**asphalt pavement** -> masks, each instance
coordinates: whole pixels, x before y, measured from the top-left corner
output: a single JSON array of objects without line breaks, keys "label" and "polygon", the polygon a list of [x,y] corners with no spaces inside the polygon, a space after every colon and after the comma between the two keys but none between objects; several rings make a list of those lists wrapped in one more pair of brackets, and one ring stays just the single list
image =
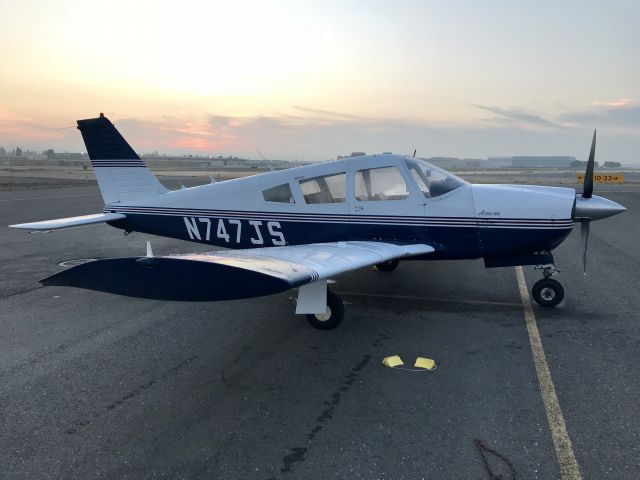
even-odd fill
[{"label": "asphalt pavement", "polygon": [[[332,289],[346,300],[346,318],[339,328],[329,332],[311,329],[303,316],[295,316],[295,292],[255,299],[212,303],[185,303],[142,300],[62,287],[40,287],[38,280],[61,269],[60,261],[144,254],[147,239],[157,255],[208,250],[200,245],[134,233],[127,237],[104,224],[39,235],[6,228],[8,224],[100,212],[103,204],[95,184],[51,187],[41,182],[37,188],[2,188],[0,198],[0,478],[23,479],[73,478],[266,479],[330,478],[403,479],[556,479],[560,471],[536,372],[514,268],[485,269],[482,261],[404,262],[391,274],[366,268],[340,277]],[[564,422],[583,478],[636,479],[640,470],[639,360],[640,326],[637,306],[640,262],[640,188],[611,186],[605,195],[628,207],[628,212],[592,225],[588,276],[582,274],[579,228],[554,252],[567,299],[556,309],[533,308]],[[409,364],[418,356],[436,359],[439,368],[432,372],[393,371],[381,365],[382,358],[397,353]],[[529,289],[541,275],[530,267],[523,267]]]}]

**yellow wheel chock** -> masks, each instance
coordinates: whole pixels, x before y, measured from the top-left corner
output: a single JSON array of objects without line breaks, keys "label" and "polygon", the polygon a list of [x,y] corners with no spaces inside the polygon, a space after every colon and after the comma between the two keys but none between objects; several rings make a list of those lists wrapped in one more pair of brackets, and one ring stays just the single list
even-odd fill
[{"label": "yellow wheel chock", "polygon": [[414,364],[414,368],[409,368],[403,367],[404,363],[400,356],[396,355],[394,355],[383,358],[382,363],[385,366],[391,368],[412,371],[434,371],[437,367],[435,360],[421,357],[417,357]]}]

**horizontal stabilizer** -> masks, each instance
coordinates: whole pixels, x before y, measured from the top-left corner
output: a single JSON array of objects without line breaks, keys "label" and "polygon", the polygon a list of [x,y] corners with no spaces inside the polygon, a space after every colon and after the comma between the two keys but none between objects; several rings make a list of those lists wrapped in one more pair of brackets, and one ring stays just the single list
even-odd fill
[{"label": "horizontal stabilizer", "polygon": [[146,257],[117,258],[92,261],[67,269],[40,281],[45,285],[69,286],[141,298],[180,301],[209,301],[259,297],[282,292],[353,270],[395,259],[432,253],[434,248],[425,244],[400,245],[378,242],[353,241],[214,252],[197,254],[154,257],[149,247]]},{"label": "horizontal stabilizer", "polygon": [[118,213],[103,213],[99,214],[96,214],[72,217],[28,223],[10,225],[11,228],[25,229],[30,230],[53,230],[79,226],[118,220],[126,218],[126,215]]}]

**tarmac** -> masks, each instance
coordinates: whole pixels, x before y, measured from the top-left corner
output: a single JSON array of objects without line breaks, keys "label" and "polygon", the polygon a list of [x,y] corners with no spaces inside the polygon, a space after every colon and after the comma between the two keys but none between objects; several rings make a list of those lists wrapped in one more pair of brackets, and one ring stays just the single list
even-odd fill
[{"label": "tarmac", "polygon": [[[38,280],[63,268],[58,263],[72,259],[143,255],[148,239],[157,255],[211,249],[200,245],[135,233],[125,237],[122,231],[99,225],[37,235],[0,226],[0,478],[23,479],[75,478],[260,479],[334,478],[339,479],[476,479],[638,478],[640,468],[639,361],[640,319],[637,306],[640,262],[640,186],[595,186],[595,191],[629,208],[621,215],[592,224],[589,248],[589,275],[583,276],[579,228],[554,252],[567,298],[555,310],[534,305],[528,318],[514,268],[485,269],[482,261],[403,262],[394,273],[365,269],[341,276],[332,289],[346,301],[346,318],[336,331],[317,331],[295,313],[295,291],[257,299],[211,303],[179,303],[134,299],[69,288],[39,286]],[[101,212],[102,200],[94,183],[23,180],[3,183],[0,192],[0,225]],[[381,364],[383,357],[398,354],[410,365],[417,356],[435,359],[439,367],[433,372],[392,371]],[[558,446],[552,435],[559,419],[545,410],[554,396],[570,443]],[[547,364],[553,391],[540,387],[539,361]],[[542,276],[530,266],[523,268],[528,290]],[[532,350],[531,320],[538,330],[543,352]],[[579,476],[565,468],[568,453],[575,458]]]}]

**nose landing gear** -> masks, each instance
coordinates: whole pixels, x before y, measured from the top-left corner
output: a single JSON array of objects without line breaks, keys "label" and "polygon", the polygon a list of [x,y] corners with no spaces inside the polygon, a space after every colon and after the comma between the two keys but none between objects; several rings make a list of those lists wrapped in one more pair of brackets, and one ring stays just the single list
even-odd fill
[{"label": "nose landing gear", "polygon": [[537,269],[541,269],[544,278],[535,283],[532,289],[532,295],[534,299],[540,306],[547,307],[553,307],[559,304],[564,297],[564,289],[559,282],[551,278],[553,276],[558,274],[559,270],[552,264],[547,265],[540,265],[534,268]]}]

